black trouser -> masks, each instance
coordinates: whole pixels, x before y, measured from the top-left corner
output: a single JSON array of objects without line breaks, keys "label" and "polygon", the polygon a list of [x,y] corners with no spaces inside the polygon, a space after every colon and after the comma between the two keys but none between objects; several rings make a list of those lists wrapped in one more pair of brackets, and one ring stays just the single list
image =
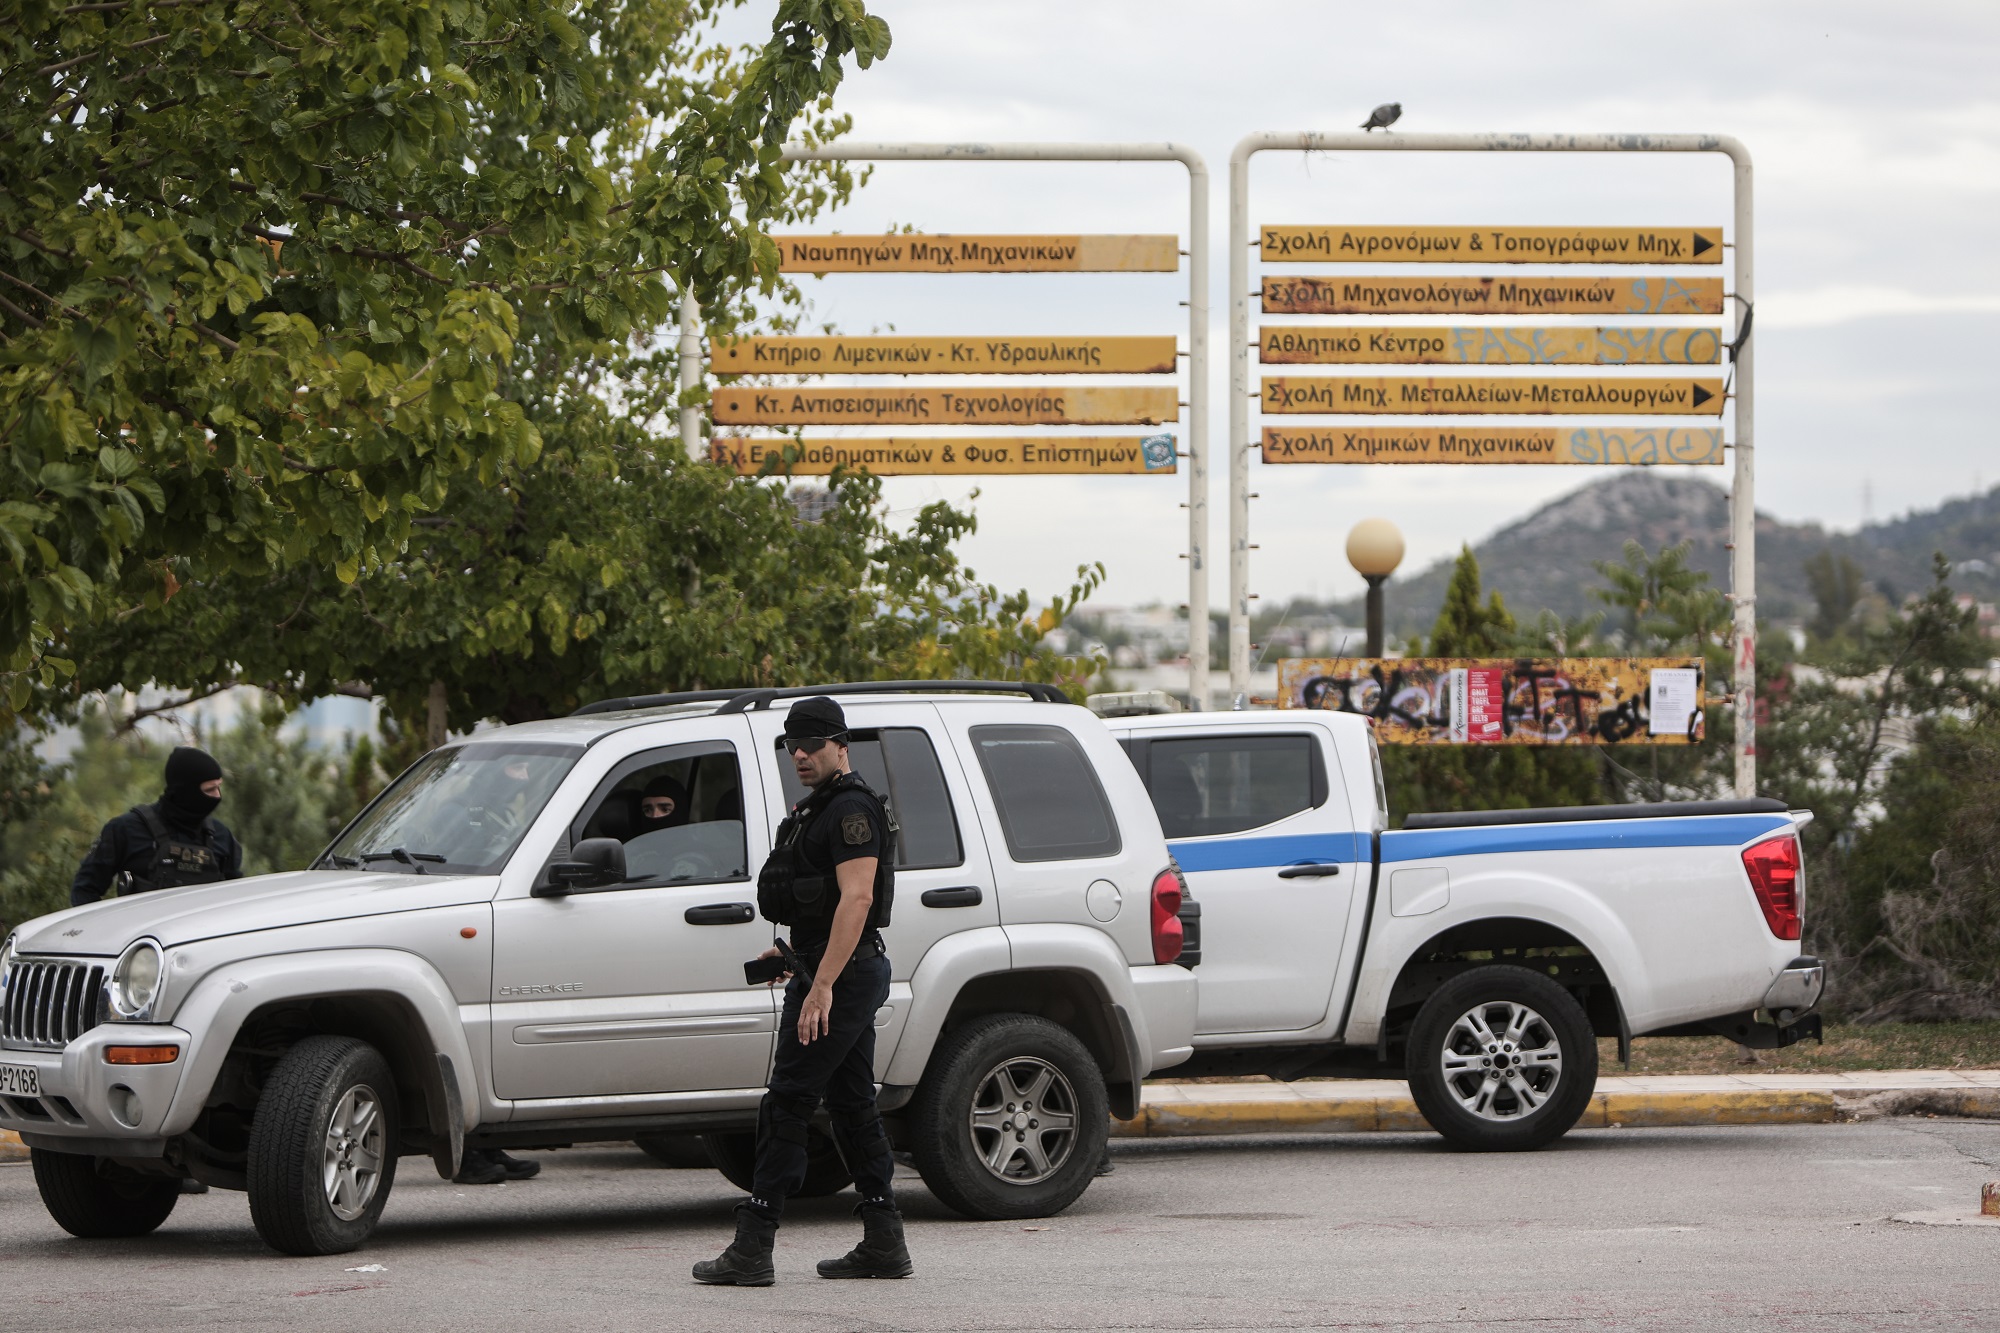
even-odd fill
[{"label": "black trouser", "polygon": [[751,1205],[775,1219],[806,1178],[808,1125],[823,1099],[830,1117],[834,1138],[864,1204],[889,1205],[894,1162],[876,1103],[874,1018],[889,993],[891,969],[888,957],[878,953],[871,957],[851,959],[834,983],[827,1033],[807,1045],[798,1041],[799,1014],[808,986],[798,975],[787,984],[772,1075],[760,1111]]}]

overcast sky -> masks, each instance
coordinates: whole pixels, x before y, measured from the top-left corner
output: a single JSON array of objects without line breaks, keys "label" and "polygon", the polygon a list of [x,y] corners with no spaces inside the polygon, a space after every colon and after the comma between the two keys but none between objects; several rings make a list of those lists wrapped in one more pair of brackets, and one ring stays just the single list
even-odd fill
[{"label": "overcast sky", "polygon": [[[1995,422],[1974,400],[1993,381],[1984,348],[2000,338],[2000,3],[1800,3],[1629,5],[1117,0],[869,0],[895,31],[890,59],[849,77],[839,96],[858,140],[1178,140],[1202,153],[1213,171],[1212,600],[1224,604],[1227,159],[1235,140],[1254,130],[1354,129],[1377,102],[1401,100],[1403,131],[1721,132],[1745,141],[1757,161],[1758,507],[1786,519],[1854,526],[2000,481]],[[1285,154],[1259,156],[1252,171],[1251,223],[1719,224],[1730,220],[1730,174],[1723,158]],[[1252,588],[1267,600],[1358,591],[1340,546],[1355,519],[1381,514],[1406,531],[1410,571],[1600,474],[1582,467],[1266,467],[1253,460]],[[979,530],[966,549],[981,577],[1043,594],[1064,585],[1080,560],[1107,564],[1106,604],[1185,601],[1185,478],[980,478]],[[1175,231],[1186,237],[1186,172],[1172,165],[1048,166],[952,164],[883,166],[852,206],[815,229],[1023,232]],[[816,316],[849,332],[1118,334],[1186,332],[1183,275],[832,277],[809,284]],[[967,495],[969,478],[891,480],[893,507]],[[769,7],[754,0],[727,31],[747,38]]]}]

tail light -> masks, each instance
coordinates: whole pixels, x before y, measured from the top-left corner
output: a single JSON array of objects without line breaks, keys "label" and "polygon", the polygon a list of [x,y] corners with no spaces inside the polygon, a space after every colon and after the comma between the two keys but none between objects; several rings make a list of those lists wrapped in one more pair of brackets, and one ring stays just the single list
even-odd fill
[{"label": "tail light", "polygon": [[1801,856],[1797,837],[1788,834],[1752,845],[1741,853],[1742,859],[1768,927],[1777,939],[1797,941],[1801,934],[1799,883]]},{"label": "tail light", "polygon": [[1178,916],[1182,901],[1181,882],[1173,870],[1168,867],[1157,874],[1151,888],[1151,934],[1154,959],[1157,964],[1171,964],[1179,958],[1184,944],[1184,928]]}]

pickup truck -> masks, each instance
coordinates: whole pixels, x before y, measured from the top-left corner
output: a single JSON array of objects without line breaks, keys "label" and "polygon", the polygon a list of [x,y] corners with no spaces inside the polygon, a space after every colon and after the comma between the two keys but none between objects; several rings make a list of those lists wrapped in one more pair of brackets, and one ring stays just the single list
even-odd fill
[{"label": "pickup truck", "polygon": [[[1069,1206],[1095,1175],[1112,1115],[1134,1115],[1142,1079],[1191,1055],[1197,981],[1182,965],[1181,884],[1143,786],[1103,724],[1049,686],[969,682],[890,683],[610,699],[569,718],[489,730],[429,752],[357,816],[309,870],[148,893],[63,911],[25,924],[0,948],[0,1126],[22,1134],[48,1212],[77,1236],[140,1236],[166,1220],[185,1178],[247,1192],[252,1222],[276,1250],[331,1254],[363,1244],[388,1200],[399,1157],[425,1155],[449,1179],[467,1147],[512,1148],[700,1134],[715,1166],[747,1188],[756,1114],[775,1044],[779,994],[745,982],[743,966],[773,939],[753,908],[755,879],[781,812],[803,793],[778,747],[785,699],[825,691],[844,700],[855,767],[899,816],[890,999],[877,1016],[880,1101],[891,1136],[946,1205],[980,1220],[1042,1216]],[[688,792],[688,821],[647,831],[634,820],[640,792],[662,777]],[[848,1180],[829,1137],[814,1146],[806,1193],[831,1193]]]},{"label": "pickup truck", "polygon": [[1811,818],[1771,799],[1411,816],[1390,832],[1379,754],[1367,719],[1323,710],[1151,715],[1107,719],[1146,785],[1199,914],[1200,984],[1194,1055],[1175,1076],[1264,1074],[1278,1078],[1407,1076],[1416,1106],[1447,1141],[1472,1150],[1514,1150],[1541,1147],[1571,1129],[1588,1105],[1598,1071],[1597,1037],[1615,1037],[1626,1060],[1634,1036],[1717,1033],[1752,1047],[1771,1048],[1818,1036],[1822,965],[1799,951],[1802,880],[1798,829]]}]

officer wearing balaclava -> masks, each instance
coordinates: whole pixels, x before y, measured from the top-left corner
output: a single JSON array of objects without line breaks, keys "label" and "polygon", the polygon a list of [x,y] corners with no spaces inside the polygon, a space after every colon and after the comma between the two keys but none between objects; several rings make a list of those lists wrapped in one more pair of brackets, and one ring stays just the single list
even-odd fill
[{"label": "officer wearing balaclava", "polygon": [[689,798],[685,786],[671,776],[662,776],[654,779],[646,785],[640,797],[637,817],[634,824],[634,836],[686,824],[690,820]]},{"label": "officer wearing balaclava", "polygon": [[165,764],[165,788],[158,802],[135,807],[106,823],[71,883],[72,906],[100,901],[114,887],[119,895],[242,877],[242,850],[232,833],[212,816],[220,802],[224,775],[216,759],[197,748],[176,747]]}]

